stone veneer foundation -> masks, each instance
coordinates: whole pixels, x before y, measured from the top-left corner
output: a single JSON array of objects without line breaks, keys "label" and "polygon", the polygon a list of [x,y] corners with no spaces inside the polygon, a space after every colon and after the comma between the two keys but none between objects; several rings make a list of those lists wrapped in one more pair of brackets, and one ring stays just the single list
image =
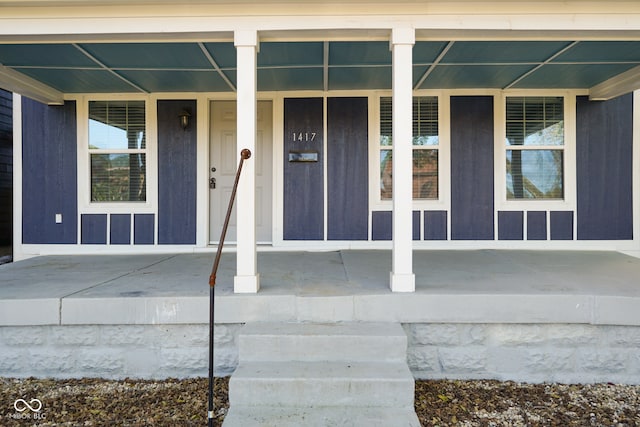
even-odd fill
[{"label": "stone veneer foundation", "polygon": [[[528,382],[552,382],[575,383],[606,382],[640,384],[640,326],[611,326],[580,324],[477,324],[455,323],[404,323],[408,339],[407,362],[416,378],[495,379]],[[207,375],[208,325],[203,324],[175,325],[0,326],[0,377],[46,377],[73,378],[77,377],[132,378],[202,377]],[[217,376],[231,375],[238,363],[237,336],[242,324],[216,324],[215,359]]]}]

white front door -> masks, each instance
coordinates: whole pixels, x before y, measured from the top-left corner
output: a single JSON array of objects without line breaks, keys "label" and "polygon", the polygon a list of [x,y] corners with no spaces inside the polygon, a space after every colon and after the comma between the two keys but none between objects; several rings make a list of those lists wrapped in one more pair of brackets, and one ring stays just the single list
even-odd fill
[{"label": "white front door", "polygon": [[[239,162],[237,151],[236,113],[236,101],[211,101],[210,110],[210,151],[209,178],[214,180],[210,186],[210,244],[218,244],[235,178],[236,172]],[[256,174],[256,235],[258,243],[270,243],[272,239],[272,101],[259,101],[257,107],[257,126],[256,149],[249,161],[255,162]],[[235,242],[237,225],[234,207],[226,236],[225,242]]]}]

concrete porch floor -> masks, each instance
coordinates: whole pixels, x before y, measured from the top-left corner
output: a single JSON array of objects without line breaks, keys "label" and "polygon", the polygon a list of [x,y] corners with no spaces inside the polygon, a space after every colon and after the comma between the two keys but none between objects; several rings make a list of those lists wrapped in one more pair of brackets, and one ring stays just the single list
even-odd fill
[{"label": "concrete porch floor", "polygon": [[[243,323],[251,321],[379,321],[439,323],[572,323],[614,325],[640,325],[640,259],[613,252],[524,251],[414,251],[415,293],[392,293],[388,288],[391,252],[350,250],[331,252],[259,252],[258,259],[261,287],[257,294],[234,294],[232,285],[235,268],[235,253],[223,253],[216,288],[216,323]],[[208,323],[209,290],[208,281],[213,253],[180,254],[78,256],[43,256],[0,266],[0,325],[163,324],[191,324]]]}]

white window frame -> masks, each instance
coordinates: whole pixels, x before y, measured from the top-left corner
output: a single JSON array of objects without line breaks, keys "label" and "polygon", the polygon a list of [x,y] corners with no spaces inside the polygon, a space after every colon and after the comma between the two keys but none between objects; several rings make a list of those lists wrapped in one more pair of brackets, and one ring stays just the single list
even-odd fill
[{"label": "white window frame", "polygon": [[[495,126],[494,156],[495,208],[496,212],[501,211],[575,211],[576,205],[576,96],[584,94],[580,91],[564,90],[512,90],[502,92],[498,105],[495,109]],[[507,199],[507,190],[506,151],[511,148],[506,144],[506,103],[507,97],[564,97],[564,126],[563,185],[564,195],[563,199]],[[546,149],[548,146],[540,146],[535,149]],[[552,148],[558,149],[559,145]]]},{"label": "white window frame", "polygon": [[[436,97],[438,101],[438,132],[439,144],[435,146],[421,146],[421,149],[438,149],[438,199],[413,199],[413,209],[421,211],[430,210],[448,210],[450,202],[450,122],[449,118],[450,108],[449,96],[442,91],[421,91],[413,91],[413,97]],[[386,149],[392,150],[392,146],[384,146],[380,144],[381,139],[380,126],[380,99],[384,97],[392,97],[392,92],[383,91],[370,94],[370,111],[373,118],[370,122],[369,155],[369,190],[370,210],[392,210],[393,203],[391,199],[382,199],[380,192],[380,151]]]},{"label": "white window frame", "polygon": [[[157,109],[149,96],[145,95],[127,94],[107,95],[98,94],[94,95],[85,95],[76,99],[77,110],[78,160],[78,193],[79,213],[155,213],[157,204]],[[91,202],[91,169],[89,143],[89,101],[121,101],[125,100],[145,102],[146,148],[146,201],[110,202]],[[107,155],[112,150],[101,150]]]}]

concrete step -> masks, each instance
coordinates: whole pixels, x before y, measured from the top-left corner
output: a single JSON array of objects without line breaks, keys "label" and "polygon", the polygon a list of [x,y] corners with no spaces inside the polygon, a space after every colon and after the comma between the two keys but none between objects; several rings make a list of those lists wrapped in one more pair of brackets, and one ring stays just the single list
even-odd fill
[{"label": "concrete step", "polygon": [[352,427],[420,427],[419,420],[413,409],[378,408],[366,407],[263,407],[255,406],[249,407],[234,405],[230,410],[224,420],[223,427]]},{"label": "concrete step", "polygon": [[278,323],[267,322],[263,323],[249,323],[244,326],[239,336],[239,354],[240,362],[263,361],[283,362],[288,361],[375,361],[379,362],[406,361],[407,337],[400,324],[385,323]]},{"label": "concrete step", "polygon": [[414,395],[414,379],[406,363],[407,337],[401,325],[385,323],[342,323],[328,324],[306,323],[248,323],[239,334],[239,364],[229,383],[230,410],[224,422],[225,427],[275,426],[280,427],[316,426],[321,427],[333,426],[414,427],[420,426],[413,407]]},{"label": "concrete step", "polygon": [[241,362],[229,381],[229,400],[231,405],[252,406],[297,406],[301,407],[318,406],[350,406],[392,408],[412,408],[414,399],[414,379],[405,362],[297,362]]}]

